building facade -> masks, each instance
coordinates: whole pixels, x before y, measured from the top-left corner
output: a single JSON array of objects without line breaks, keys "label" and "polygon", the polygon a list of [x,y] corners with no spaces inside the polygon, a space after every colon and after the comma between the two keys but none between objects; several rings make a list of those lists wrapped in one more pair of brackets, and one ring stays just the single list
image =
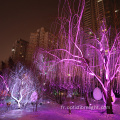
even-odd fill
[{"label": "building facade", "polygon": [[[107,29],[111,27],[113,29],[118,30],[120,27],[120,1],[118,0],[85,0],[85,6],[83,16],[83,24],[85,32],[89,32],[88,28],[89,29],[91,29],[95,34],[99,29],[99,28],[105,20],[106,24],[106,27]],[[90,32],[89,34],[91,34]]]},{"label": "building facade", "polygon": [[25,61],[26,57],[27,48],[28,44],[28,42],[20,38],[19,40],[16,40],[13,46],[12,51],[12,57],[13,61]]},{"label": "building facade", "polygon": [[33,33],[30,34],[30,38],[28,47],[27,51],[27,55],[26,60],[29,64],[30,63],[33,61],[34,54],[37,49],[38,48],[45,49],[43,50],[55,49],[57,45],[56,42],[56,37],[52,34],[50,32],[46,32],[44,28],[44,27],[39,28],[41,29],[37,29],[37,31]]}]

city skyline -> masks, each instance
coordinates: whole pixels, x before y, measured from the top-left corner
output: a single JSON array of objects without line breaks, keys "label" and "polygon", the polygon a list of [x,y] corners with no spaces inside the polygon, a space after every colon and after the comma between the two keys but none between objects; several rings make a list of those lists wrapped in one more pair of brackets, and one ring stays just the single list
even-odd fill
[{"label": "city skyline", "polygon": [[[19,1],[21,0],[16,1],[12,0],[13,1],[9,1],[7,0],[6,2],[2,1],[1,3],[0,12],[1,17],[0,22],[1,26],[0,31],[0,61],[8,60],[8,59],[11,55],[11,48],[12,48],[15,41],[21,38],[22,39],[29,42],[30,38],[30,34],[35,32],[38,29],[42,27],[44,27],[46,31],[50,32],[50,29],[52,24],[58,16],[58,8],[59,0],[55,0],[51,2],[46,0],[41,2],[38,0],[33,1],[33,0],[27,1],[29,0],[23,1]],[[119,7],[120,1],[116,0],[114,2],[111,0],[109,2],[109,6],[110,4],[112,9],[111,11],[107,4],[106,6],[107,0],[100,0],[96,1],[86,0],[85,4],[85,8],[83,16],[83,24],[84,28],[85,32],[87,32],[85,29],[88,28],[90,28],[95,33],[98,28],[98,23],[99,25],[97,18],[98,20],[100,14],[102,14],[101,20],[98,21],[100,22],[104,17],[106,18],[108,27],[110,27],[114,26],[119,27],[119,16],[118,18],[119,11]],[[95,5],[97,6],[95,10],[94,4]],[[98,5],[100,9],[97,10],[97,9]],[[74,7],[76,10],[76,3]],[[101,10],[105,10],[103,11],[101,13]],[[112,3],[117,3],[117,5],[115,4]],[[105,2],[103,5],[103,1]],[[93,6],[89,5],[92,4]],[[104,7],[104,8],[101,7],[105,6]],[[62,0],[60,1],[63,2]],[[87,13],[86,11],[87,9]],[[89,15],[88,13],[89,11]],[[114,15],[115,13],[115,17]],[[94,19],[94,23],[93,21]]]},{"label": "city skyline", "polygon": [[36,29],[43,27],[49,31],[52,23],[54,22],[57,17],[58,11],[58,6],[59,0],[47,1],[48,0],[43,1],[35,0],[36,1],[31,0],[19,1],[21,0],[13,1],[15,0],[10,1],[6,0],[8,1],[1,1],[0,12],[1,17],[0,22],[0,61],[3,61],[8,59],[8,58],[11,54],[11,48],[13,47],[13,43],[17,40],[21,38],[27,41],[29,41],[30,37],[30,33],[36,31]]}]

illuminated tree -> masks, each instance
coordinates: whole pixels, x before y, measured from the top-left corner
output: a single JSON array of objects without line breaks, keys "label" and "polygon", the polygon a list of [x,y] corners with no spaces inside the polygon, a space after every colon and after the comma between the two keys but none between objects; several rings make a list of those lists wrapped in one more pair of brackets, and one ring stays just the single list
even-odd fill
[{"label": "illuminated tree", "polygon": [[[81,26],[81,21],[85,3],[85,0],[79,0],[77,12],[75,12],[74,7],[74,3],[72,8],[72,3],[67,0],[64,1],[63,7],[58,7],[63,9],[59,10],[61,13],[58,17],[57,26],[53,26],[53,29],[60,32],[53,32],[58,35],[58,49],[47,52],[51,55],[51,54],[55,57],[56,61],[55,65],[59,65],[59,67],[61,71],[62,75],[65,74],[66,70],[65,71],[61,69],[64,66],[69,66],[68,69],[71,73],[74,71],[73,67],[76,66],[78,70],[78,66],[84,70],[79,69],[79,73],[85,71],[87,76],[90,76],[90,78],[95,78],[99,83],[103,92],[105,98],[106,104],[106,106],[109,106],[109,109],[107,109],[107,114],[112,114],[112,104],[111,97],[112,83],[114,80],[119,71],[120,67],[119,61],[120,57],[120,33],[116,34],[116,37],[112,39],[113,43],[114,44],[109,44],[110,42],[110,28],[108,31],[105,24],[105,22],[103,19],[103,24],[100,28],[97,35],[91,31],[89,30],[88,34],[84,32]],[[85,85],[86,83],[86,79],[84,79]],[[69,80],[71,84],[73,81]],[[76,74],[75,72],[74,75]],[[104,78],[103,76],[104,73]]]},{"label": "illuminated tree", "polygon": [[12,69],[9,75],[9,82],[10,80],[9,84],[11,95],[11,96],[17,103],[19,108],[22,106],[19,104],[23,103],[24,105],[30,101],[30,97],[33,91],[34,91],[34,87],[33,82],[34,82],[34,78],[30,70],[26,69],[25,66],[24,66],[20,63],[18,63],[13,71]]},{"label": "illuminated tree", "polygon": [[9,96],[10,97],[8,83],[8,76],[5,72],[3,75],[0,75],[0,98],[5,100],[7,96],[8,97]]},{"label": "illuminated tree", "polygon": [[34,64],[36,68],[39,72],[39,75],[44,75],[49,76],[49,75],[51,71],[55,71],[54,65],[53,65],[55,62],[55,60],[50,58],[51,57],[49,54],[49,57],[47,53],[46,55],[46,52],[44,50],[40,49],[38,49],[34,55]]}]

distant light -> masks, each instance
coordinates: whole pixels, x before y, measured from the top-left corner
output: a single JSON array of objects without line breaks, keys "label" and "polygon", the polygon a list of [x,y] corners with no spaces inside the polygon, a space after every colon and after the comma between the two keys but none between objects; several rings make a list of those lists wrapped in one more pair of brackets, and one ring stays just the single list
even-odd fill
[{"label": "distant light", "polygon": [[89,35],[93,34],[91,33],[93,32],[89,32]]},{"label": "distant light", "polygon": [[7,88],[6,86],[7,90],[8,92],[9,90],[8,86]]},{"label": "distant light", "polygon": [[103,29],[102,32],[107,31],[107,29]]},{"label": "distant light", "polygon": [[101,47],[100,51],[104,50],[102,49]]},{"label": "distant light", "polygon": [[50,103],[50,101],[49,101],[46,103]]},{"label": "distant light", "polygon": [[94,76],[94,73],[88,73],[93,76]]},{"label": "distant light", "polygon": [[105,50],[106,54],[108,51],[109,50]]},{"label": "distant light", "polygon": [[44,86],[46,83],[43,83]]},{"label": "distant light", "polygon": [[16,49],[12,49],[13,53],[15,50]]},{"label": "distant light", "polygon": [[96,2],[101,2],[103,0],[99,0]]},{"label": "distant light", "polygon": [[71,76],[69,73],[68,76]]},{"label": "distant light", "polygon": [[24,57],[23,54],[22,57]]},{"label": "distant light", "polygon": [[115,10],[115,12],[118,12],[120,10]]}]

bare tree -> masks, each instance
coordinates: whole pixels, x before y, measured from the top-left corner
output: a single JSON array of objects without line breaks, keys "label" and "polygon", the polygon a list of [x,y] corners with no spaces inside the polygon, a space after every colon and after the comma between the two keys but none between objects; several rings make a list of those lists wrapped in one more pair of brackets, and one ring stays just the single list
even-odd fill
[{"label": "bare tree", "polygon": [[10,83],[9,81],[9,86],[11,93],[11,97],[17,102],[18,106],[19,109],[22,106],[19,104],[23,103],[24,105],[28,103],[30,101],[30,97],[32,93],[34,90],[33,81],[34,83],[34,78],[31,73],[31,71],[26,68],[20,63],[18,63],[13,71],[12,69],[9,75]]}]

